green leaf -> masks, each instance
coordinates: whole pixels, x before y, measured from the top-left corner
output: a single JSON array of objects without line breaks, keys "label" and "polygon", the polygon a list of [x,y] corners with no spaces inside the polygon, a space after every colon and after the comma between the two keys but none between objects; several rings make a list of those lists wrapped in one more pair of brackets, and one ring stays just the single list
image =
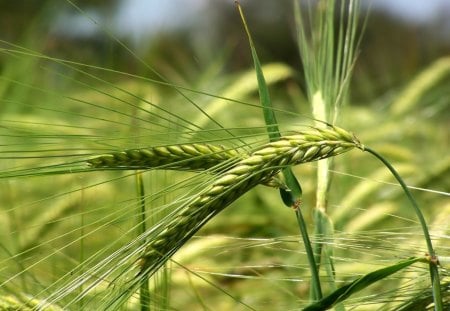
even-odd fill
[{"label": "green leaf", "polygon": [[342,287],[341,287],[329,295],[325,297],[319,301],[305,308],[304,311],[313,311],[326,310],[332,307],[336,304],[345,300],[355,293],[360,291],[366,288],[374,283],[387,277],[419,261],[426,262],[426,259],[422,258],[412,257],[406,260],[401,261],[394,265],[377,270],[367,274]]},{"label": "green leaf", "polygon": [[258,87],[260,102],[263,108],[263,112],[266,125],[270,141],[274,141],[278,140],[281,136],[279,132],[278,124],[272,107],[270,96],[268,88],[257,53],[249,30],[242,10],[239,4],[237,4],[239,12],[241,16],[245,30],[247,34],[250,46],[258,83]]},{"label": "green leaf", "polygon": [[[307,254],[308,261],[311,273],[312,283],[312,298],[315,300],[322,298],[322,293],[318,269],[314,260],[314,256],[310,240],[307,231],[307,227],[302,214],[301,209],[296,207],[300,201],[302,194],[302,189],[298,181],[292,171],[290,167],[286,167],[282,171],[285,181],[289,191],[280,191],[281,198],[286,205],[292,202],[291,206],[295,207],[295,211],[297,220],[304,243],[305,250]],[[257,77],[261,105],[263,108],[264,117],[270,141],[277,141],[281,136],[271,102],[269,92],[253,42],[252,38],[245,19],[242,9],[237,1],[236,3],[246,32],[248,37]]]},{"label": "green leaf", "polygon": [[[248,37],[257,78],[258,84],[258,89],[260,97],[260,101],[263,111],[265,121],[270,141],[277,141],[281,136],[275,114],[273,110],[268,87],[262,69],[251,35],[249,30],[242,10],[239,4],[237,2],[237,6],[246,32]],[[289,167],[283,170],[283,174],[286,180],[286,184],[294,196],[300,199],[302,192],[300,184]]]}]

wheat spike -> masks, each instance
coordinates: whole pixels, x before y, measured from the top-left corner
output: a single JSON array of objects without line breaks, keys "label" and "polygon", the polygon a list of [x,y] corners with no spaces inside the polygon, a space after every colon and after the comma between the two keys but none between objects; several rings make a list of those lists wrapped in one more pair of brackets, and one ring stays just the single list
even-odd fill
[{"label": "wheat spike", "polygon": [[[98,156],[90,159],[86,161],[91,169],[104,169],[119,170],[142,169],[151,169],[149,168],[172,170],[199,171],[208,170],[214,173],[220,172],[227,167],[228,168],[241,159],[243,155],[232,149],[226,149],[226,147],[209,144],[184,144],[140,149],[131,149]],[[264,181],[261,183],[269,187],[280,188],[286,187],[281,179],[275,177]]]},{"label": "wheat spike", "polygon": [[141,275],[147,277],[153,273],[207,222],[235,200],[255,186],[269,180],[274,176],[284,167],[331,157],[347,151],[355,147],[362,149],[364,148],[352,134],[340,128],[334,127],[328,129],[321,129],[315,128],[309,131],[300,132],[294,135],[285,136],[274,142],[269,143],[253,150],[248,156],[244,157],[235,165],[215,178],[214,182],[182,209],[177,215],[161,226],[161,231],[147,244],[145,253],[141,259]]},{"label": "wheat spike", "polygon": [[206,170],[212,168],[225,161],[240,156],[236,150],[226,148],[222,146],[207,144],[183,144],[181,145],[164,146],[141,149],[132,149],[99,156],[88,160],[87,161],[91,168],[118,169],[140,169],[157,168],[173,170]]}]

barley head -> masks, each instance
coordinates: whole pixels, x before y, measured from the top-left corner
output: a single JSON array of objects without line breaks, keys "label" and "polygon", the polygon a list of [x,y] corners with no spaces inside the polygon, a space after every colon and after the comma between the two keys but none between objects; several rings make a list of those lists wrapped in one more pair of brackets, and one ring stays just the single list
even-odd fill
[{"label": "barley head", "polygon": [[181,145],[164,146],[141,149],[132,149],[103,155],[87,160],[87,162],[92,169],[96,169],[100,168],[107,169],[141,169],[158,168],[172,170],[206,170],[215,167],[227,160],[238,157],[239,153],[235,150],[226,148],[222,146],[207,144],[183,144]]},{"label": "barley head", "polygon": [[207,188],[185,205],[176,216],[168,220],[154,238],[147,243],[145,253],[141,259],[142,266],[140,274],[147,277],[153,273],[185,243],[207,222],[230,204],[252,188],[261,183],[270,183],[274,176],[284,167],[317,160],[338,155],[355,147],[362,149],[364,148],[352,134],[340,128],[332,127],[325,129],[314,128],[291,135],[282,137],[277,141],[271,142],[255,149],[248,156],[242,156],[239,162],[226,171],[219,174]]}]

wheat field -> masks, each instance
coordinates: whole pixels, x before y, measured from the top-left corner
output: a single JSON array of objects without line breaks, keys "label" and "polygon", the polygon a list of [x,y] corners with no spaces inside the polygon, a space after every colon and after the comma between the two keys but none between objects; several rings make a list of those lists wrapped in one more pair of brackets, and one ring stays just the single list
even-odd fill
[{"label": "wheat field", "polygon": [[[1,12],[17,17],[17,30],[7,27],[0,39],[0,264],[0,310],[297,310],[310,307],[306,310],[443,310],[450,306],[450,268],[449,137],[450,63],[447,54],[437,51],[430,60],[399,79],[400,65],[388,62],[380,46],[380,56],[370,49],[383,33],[374,31],[373,17],[358,9],[359,1],[323,1],[307,10],[302,2],[281,4],[291,32],[276,32],[277,40],[294,42],[297,60],[278,59],[263,48],[263,40],[272,36],[266,23],[261,34],[252,11],[255,4],[244,4],[239,13],[233,0],[222,5],[230,10],[218,12],[217,24],[232,11],[229,33],[212,37],[225,45],[202,46],[199,40],[178,43],[166,32],[141,51],[94,12],[90,2],[48,1],[28,11],[12,4]],[[365,145],[383,155],[402,177],[422,212],[440,265],[430,252],[421,224],[401,187],[386,167],[365,150]],[[97,29],[96,40],[77,40],[57,35],[53,16],[76,18]],[[436,289],[430,279],[430,266],[439,271],[441,304],[436,307]],[[371,63],[384,63],[377,68],[385,78],[379,80]]]}]

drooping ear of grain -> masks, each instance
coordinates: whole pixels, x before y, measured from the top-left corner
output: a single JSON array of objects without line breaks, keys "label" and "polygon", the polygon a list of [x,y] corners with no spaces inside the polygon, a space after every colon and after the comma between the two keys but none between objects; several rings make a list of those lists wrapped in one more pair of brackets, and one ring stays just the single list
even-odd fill
[{"label": "drooping ear of grain", "polygon": [[313,128],[309,131],[300,132],[294,135],[286,136],[277,141],[269,143],[253,150],[249,155],[245,156],[227,171],[219,174],[207,188],[189,202],[185,206],[177,215],[160,226],[160,230],[154,238],[148,241],[145,253],[142,257],[140,276],[149,277],[201,228],[207,222],[235,200],[255,186],[269,180],[279,172],[283,167],[308,162],[316,161],[325,158],[334,156],[347,151],[355,147],[362,149],[364,148],[352,134],[340,128],[333,127],[326,129]]}]

